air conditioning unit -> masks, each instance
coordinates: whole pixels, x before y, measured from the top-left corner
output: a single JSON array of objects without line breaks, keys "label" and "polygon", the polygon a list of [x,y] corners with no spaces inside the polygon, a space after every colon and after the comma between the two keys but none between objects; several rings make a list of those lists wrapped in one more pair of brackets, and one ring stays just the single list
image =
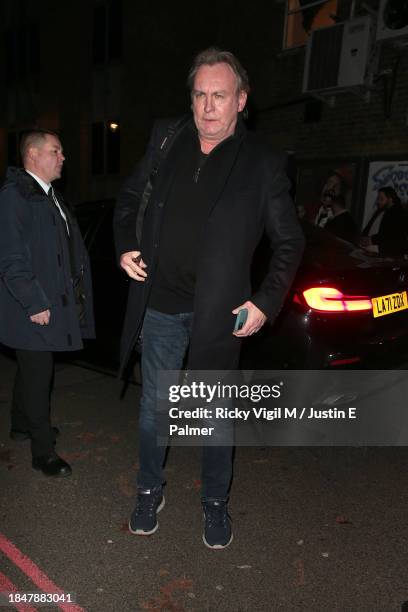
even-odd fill
[{"label": "air conditioning unit", "polygon": [[380,4],[378,16],[377,33],[377,40],[382,40],[404,36],[408,39],[408,0],[380,0]]},{"label": "air conditioning unit", "polygon": [[367,78],[367,67],[373,45],[373,30],[371,17],[367,15],[352,19],[348,21],[322,28],[313,31],[306,46],[305,68],[303,78],[303,93],[313,93],[336,92],[336,90],[365,85]]}]

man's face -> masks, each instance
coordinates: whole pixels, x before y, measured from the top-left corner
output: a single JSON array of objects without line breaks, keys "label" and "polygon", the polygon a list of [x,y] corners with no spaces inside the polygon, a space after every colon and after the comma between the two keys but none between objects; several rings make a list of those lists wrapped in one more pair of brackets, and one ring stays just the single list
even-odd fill
[{"label": "man's face", "polygon": [[64,157],[61,143],[56,136],[47,134],[43,140],[38,145],[31,147],[29,154],[30,162],[30,170],[47,183],[49,183],[61,177],[62,168],[65,157]]},{"label": "man's face", "polygon": [[340,194],[341,190],[341,186],[340,179],[335,175],[333,175],[328,177],[324,185],[322,190],[322,194],[326,194],[329,193],[333,195],[333,196],[337,196]]},{"label": "man's face", "polygon": [[326,182],[325,189],[333,192],[335,196],[339,195],[341,191],[341,185],[340,178],[335,175],[329,176]]},{"label": "man's face", "polygon": [[386,207],[389,203],[389,199],[382,191],[378,192],[377,203],[379,209],[381,210]]},{"label": "man's face", "polygon": [[246,91],[237,92],[237,78],[228,64],[224,63],[220,63],[213,65],[204,65],[199,68],[195,77],[192,93],[192,106],[195,123],[201,140],[214,146],[234,133],[239,111],[240,112],[244,109],[247,97]]},{"label": "man's face", "polygon": [[326,182],[323,187],[321,197],[321,202],[325,208],[330,208],[333,201],[341,192],[341,182],[338,176],[332,175],[327,178]]}]

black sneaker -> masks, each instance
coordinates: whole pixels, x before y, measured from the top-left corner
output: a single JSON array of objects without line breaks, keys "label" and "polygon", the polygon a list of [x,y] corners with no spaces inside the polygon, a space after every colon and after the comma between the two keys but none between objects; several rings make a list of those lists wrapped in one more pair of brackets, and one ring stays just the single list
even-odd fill
[{"label": "black sneaker", "polygon": [[151,535],[157,531],[159,525],[158,524],[156,514],[162,510],[165,504],[165,499],[162,490],[162,486],[149,489],[138,488],[138,493],[136,505],[129,521],[129,529],[132,534],[146,536]]},{"label": "black sneaker", "polygon": [[227,501],[222,499],[207,499],[202,502],[205,523],[203,537],[204,544],[208,547],[214,549],[222,549],[228,546],[233,540],[231,521],[227,511]]}]

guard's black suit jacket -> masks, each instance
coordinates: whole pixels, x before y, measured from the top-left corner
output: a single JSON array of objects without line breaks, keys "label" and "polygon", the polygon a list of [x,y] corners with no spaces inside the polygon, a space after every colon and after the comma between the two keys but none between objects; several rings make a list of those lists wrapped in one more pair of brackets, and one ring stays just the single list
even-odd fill
[{"label": "guard's black suit jacket", "polygon": [[[71,256],[64,222],[56,206],[47,196],[37,181],[22,169],[9,168],[6,181],[0,190],[0,342],[13,348],[37,351],[70,351],[82,348],[82,338],[94,338],[94,325],[90,268],[88,256],[75,218],[60,194],[56,194],[69,222],[73,257]],[[85,317],[80,326],[72,279],[80,275],[85,296]],[[30,316],[47,310],[51,313],[49,325],[41,325],[31,322]]]},{"label": "guard's black suit jacket", "polygon": [[[284,171],[285,157],[276,154],[254,134],[248,132],[239,120],[226,163],[224,159],[221,165],[222,176],[218,178],[211,191],[211,206],[207,221],[203,228],[199,246],[194,306],[194,320],[187,367],[191,369],[228,369],[237,367],[241,343],[232,333],[235,317],[231,311],[249,299],[263,311],[272,323],[279,312],[292,282],[303,252],[304,238],[296,217],[295,208],[288,192],[290,185]],[[158,172],[145,216],[141,244],[137,243],[135,232],[138,205],[158,150],[166,135],[169,122],[155,123],[145,156],[119,194],[114,217],[114,227],[117,256],[129,251],[140,250],[147,265],[148,278],[145,282],[131,281],[122,338],[121,369],[125,366],[139,334],[156,266],[162,215],[172,183],[175,146],[172,145]],[[253,295],[250,280],[250,272],[254,251],[265,231],[273,250],[267,274],[259,290]],[[193,119],[180,130],[195,130]],[[217,146],[209,155],[216,154]]]}]

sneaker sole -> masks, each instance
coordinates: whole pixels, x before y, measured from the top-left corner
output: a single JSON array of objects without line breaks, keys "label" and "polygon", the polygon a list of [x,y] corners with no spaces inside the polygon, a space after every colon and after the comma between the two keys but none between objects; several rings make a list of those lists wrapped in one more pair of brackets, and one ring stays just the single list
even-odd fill
[{"label": "sneaker sole", "polygon": [[73,470],[62,473],[56,474],[47,474],[42,471],[42,469],[43,468],[31,466],[33,467],[31,468],[37,471],[41,471],[46,478],[64,478],[68,477],[72,475],[72,471]]},{"label": "sneaker sole", "polygon": [[[131,526],[130,519],[128,525],[130,533],[141,536],[149,536],[153,534],[158,530],[159,524],[157,521],[155,527],[151,530],[150,531],[146,531],[139,529],[133,530]],[[156,511],[156,515],[164,508],[165,504],[165,497],[163,496],[162,500]]]},{"label": "sneaker sole", "polygon": [[213,550],[221,550],[229,546],[233,540],[233,535],[231,532],[231,536],[230,539],[225,545],[219,544],[211,545],[206,541],[204,533],[202,536],[203,541],[205,545],[209,548]]}]

